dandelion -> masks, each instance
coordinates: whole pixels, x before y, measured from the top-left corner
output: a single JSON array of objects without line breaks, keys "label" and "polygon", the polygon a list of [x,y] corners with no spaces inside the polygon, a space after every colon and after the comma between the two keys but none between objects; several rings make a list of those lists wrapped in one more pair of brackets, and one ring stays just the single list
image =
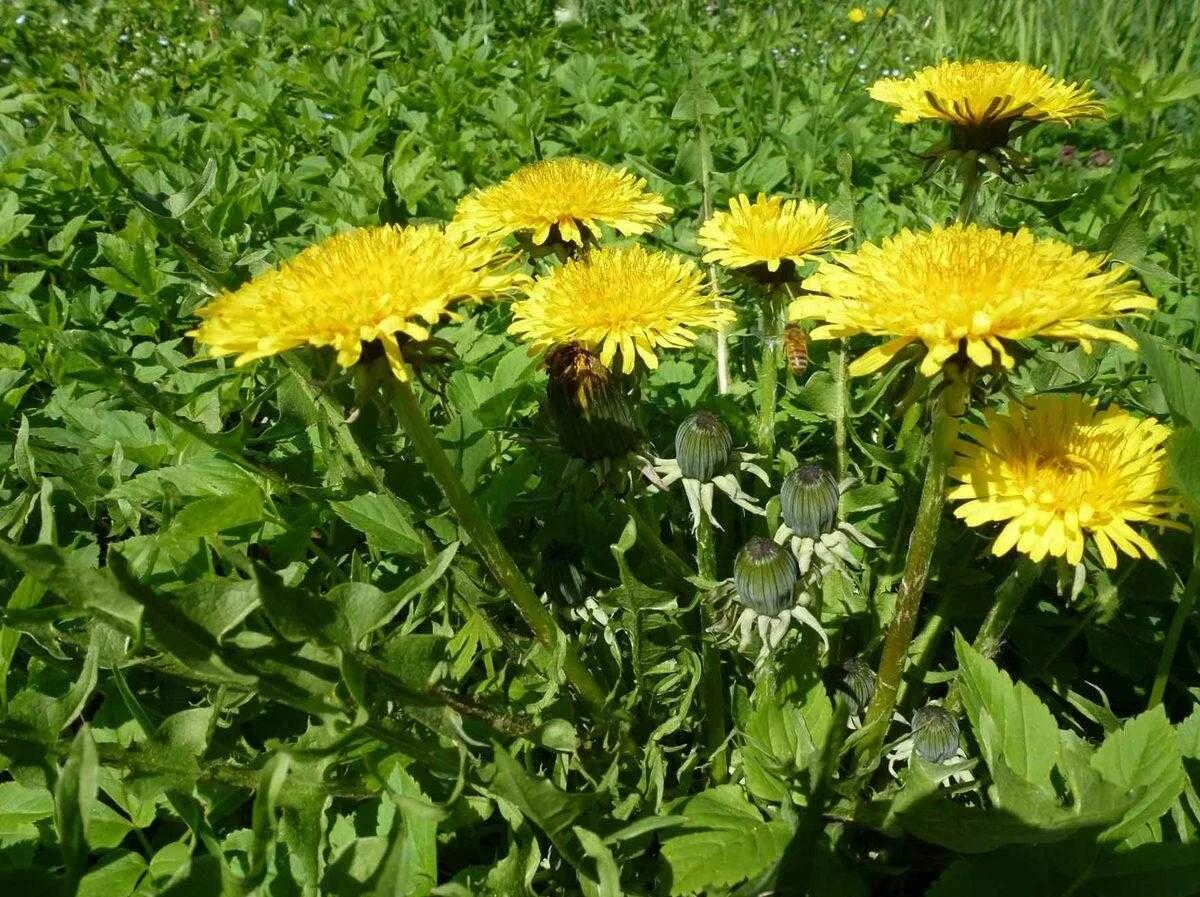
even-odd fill
[{"label": "dandelion", "polygon": [[861,24],[866,20],[867,15],[864,9],[860,7],[854,7],[847,12],[847,19],[854,24]]},{"label": "dandelion", "polygon": [[600,225],[605,224],[625,235],[641,234],[651,230],[672,211],[658,194],[648,191],[645,179],[591,160],[571,158],[559,158],[537,162],[520,169],[500,184],[476,191],[459,202],[452,226],[469,238],[528,234],[535,246],[557,241],[582,246],[589,238],[598,239],[601,235]]},{"label": "dandelion", "polygon": [[1095,341],[1110,341],[1135,349],[1137,345],[1123,333],[1091,323],[1156,308],[1155,300],[1140,291],[1123,266],[1105,267],[1105,258],[1078,251],[1059,241],[1037,238],[1025,228],[1011,234],[978,226],[957,224],[924,232],[903,231],[878,245],[866,243],[856,253],[843,253],[824,263],[802,285],[818,295],[803,296],[789,305],[791,319],[815,318],[827,322],[809,333],[813,339],[842,338],[864,333],[889,338],[857,359],[848,368],[853,376],[876,372],[910,344],[923,344],[926,350],[920,371],[932,377],[948,359],[961,352],[979,367],[995,362],[1008,369],[1015,363],[1004,342],[1035,337],[1075,340],[1087,352]]},{"label": "dandelion", "polygon": [[509,330],[538,347],[577,343],[600,354],[600,363],[609,368],[619,353],[623,373],[632,373],[639,357],[651,370],[658,365],[657,351],[661,348],[683,348],[695,342],[698,329],[715,329],[732,323],[735,317],[731,310],[717,307],[702,290],[703,274],[690,262],[669,254],[634,246],[595,250],[588,257],[570,260],[533,284],[526,298],[513,304],[514,320]]},{"label": "dandelion", "polygon": [[513,291],[526,278],[495,266],[495,245],[480,241],[467,245],[437,225],[405,227],[384,226],[346,231],[309,247],[277,268],[264,272],[233,292],[223,294],[198,311],[203,323],[190,333],[217,355],[235,355],[237,366],[304,345],[335,348],[339,365],[347,367],[359,361],[364,342],[379,341],[397,377],[407,377],[397,336],[419,341],[429,338],[431,325],[448,316],[455,301],[488,299]]},{"label": "dandelion", "polygon": [[1180,525],[1165,518],[1177,508],[1168,493],[1164,444],[1171,430],[1152,419],[1142,419],[1114,406],[1102,411],[1091,400],[1075,395],[1040,395],[1001,411],[987,411],[983,425],[966,424],[950,476],[960,483],[947,497],[961,502],[954,514],[973,528],[1000,521],[1005,524],[991,549],[996,556],[1015,549],[1037,562],[1050,555],[1078,565],[1084,552],[1086,535],[1092,538],[1106,567],[1116,567],[1118,551],[1133,557],[1157,558],[1156,548],[1133,527],[1134,523],[1181,529]]},{"label": "dandelion", "polygon": [[1077,119],[1103,116],[1103,109],[1086,86],[1055,79],[1044,70],[1017,62],[971,61],[964,62],[944,60],[936,65],[924,68],[908,78],[886,78],[878,80],[869,90],[870,97],[898,108],[896,122],[911,124],[923,119],[935,119],[949,122],[956,147],[984,150],[1002,146],[1007,142],[1011,126],[1018,121],[1030,122],[1055,121],[1067,124]]},{"label": "dandelion", "polygon": [[850,231],[849,226],[830,214],[827,207],[807,200],[784,199],[777,196],[768,197],[760,193],[753,203],[744,195],[733,198],[727,211],[717,211],[700,229],[698,242],[705,251],[703,259],[730,268],[764,268],[766,273],[788,275],[806,260],[844,240]]}]

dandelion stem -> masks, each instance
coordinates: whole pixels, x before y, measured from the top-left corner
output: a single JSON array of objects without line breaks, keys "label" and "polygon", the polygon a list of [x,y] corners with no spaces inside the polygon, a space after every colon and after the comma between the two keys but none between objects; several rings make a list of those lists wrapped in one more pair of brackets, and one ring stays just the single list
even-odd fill
[{"label": "dandelion stem", "polygon": [[[720,653],[706,635],[712,621],[711,604],[702,596],[699,605],[699,638],[702,665],[701,692],[705,746],[710,759],[711,778],[714,784],[722,784],[728,779],[728,763],[726,755],[726,710],[725,683]],[[703,579],[713,582],[717,579],[715,533],[713,523],[702,510],[697,521],[696,543],[697,570]]]},{"label": "dandelion stem", "polygon": [[979,157],[975,152],[971,151],[964,156],[960,164],[959,173],[962,180],[962,186],[958,214],[958,221],[964,225],[969,223],[973,220],[981,181]]},{"label": "dandelion stem", "polygon": [[771,288],[762,302],[761,321],[762,354],[758,372],[759,413],[756,431],[756,448],[768,461],[774,456],[775,444],[775,423],[778,383],[778,373],[781,362],[783,321],[785,310],[782,292]]},{"label": "dandelion stem", "polygon": [[1193,562],[1191,571],[1170,624],[1148,701],[1148,708],[1153,708],[1162,702],[1174,658],[1184,627],[1194,610],[1200,589],[1200,527],[1197,527],[1194,536]]},{"label": "dandelion stem", "polygon": [[[834,417],[834,437],[836,456],[836,472],[839,485],[845,482],[849,471],[847,448],[847,420],[849,396],[847,378],[847,359],[843,341],[838,339],[836,349],[831,353],[830,360],[833,371],[835,392]],[[839,491],[839,517],[841,512],[842,497]]]},{"label": "dandelion stem", "polygon": [[518,568],[480,508],[468,491],[441,446],[408,382],[396,380],[393,385],[395,400],[394,406],[403,428],[432,476],[438,484],[462,526],[497,581],[505,590],[540,643],[552,652],[561,650],[563,671],[568,681],[594,710],[603,712],[607,699],[605,691],[582,662],[573,643],[559,628],[551,615],[538,599],[528,581]]},{"label": "dandelion stem", "polygon": [[[699,146],[699,155],[702,202],[700,226],[712,216],[711,178],[708,164],[709,154],[708,137],[703,115],[697,115],[697,138]],[[723,395],[730,393],[728,342],[726,327],[722,326],[715,331],[716,344],[715,355],[718,394]],[[709,284],[714,304],[719,307],[723,302],[721,298],[716,264],[708,264]]]},{"label": "dandelion stem", "polygon": [[894,712],[905,661],[915,628],[937,538],[945,499],[945,481],[958,433],[962,399],[954,388],[945,388],[935,403],[928,464],[892,619],[887,630],[877,676],[876,690],[867,710],[863,726],[855,741],[858,769],[863,776],[869,775],[877,765],[885,737]]},{"label": "dandelion stem", "polygon": [[[1041,573],[1041,565],[1022,554],[1016,565],[996,592],[995,600],[984,619],[973,642],[973,648],[986,658],[992,658],[998,652],[1002,639],[1018,608]],[[956,712],[960,699],[957,680],[951,685],[943,707],[950,712]]]}]

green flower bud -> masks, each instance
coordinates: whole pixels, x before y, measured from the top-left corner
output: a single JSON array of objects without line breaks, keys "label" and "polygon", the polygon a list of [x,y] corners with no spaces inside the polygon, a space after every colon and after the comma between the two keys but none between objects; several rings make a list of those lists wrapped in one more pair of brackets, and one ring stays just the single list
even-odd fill
[{"label": "green flower bud", "polygon": [[912,718],[912,729],[915,750],[924,759],[932,763],[943,763],[951,759],[956,755],[959,745],[959,727],[954,715],[938,705],[928,704],[915,711]]},{"label": "green flower bud", "polygon": [[796,562],[790,553],[769,539],[756,537],[746,543],[736,558],[734,568],[734,582],[738,598],[745,605],[761,614],[776,616],[792,604],[794,590],[798,577]]},{"label": "green flower bud", "polygon": [[865,712],[873,697],[876,684],[876,673],[867,664],[856,658],[852,658],[843,664],[846,675],[844,686],[854,704],[855,711],[859,713]]},{"label": "green flower bud", "polygon": [[547,357],[546,362],[549,378],[547,389],[547,407],[563,449],[572,456],[587,461],[621,458],[638,448],[643,440],[632,406],[619,379],[600,362],[599,357],[576,343],[556,347]]},{"label": "green flower bud", "polygon": [[715,415],[707,411],[699,411],[688,417],[678,428],[675,438],[676,458],[684,477],[705,482],[722,472],[730,457],[733,446],[732,437],[726,425]]},{"label": "green flower bud", "polygon": [[838,484],[831,473],[817,465],[804,465],[792,471],[784,480],[780,495],[782,515],[787,526],[798,536],[815,539],[833,530],[837,523],[839,496]]}]

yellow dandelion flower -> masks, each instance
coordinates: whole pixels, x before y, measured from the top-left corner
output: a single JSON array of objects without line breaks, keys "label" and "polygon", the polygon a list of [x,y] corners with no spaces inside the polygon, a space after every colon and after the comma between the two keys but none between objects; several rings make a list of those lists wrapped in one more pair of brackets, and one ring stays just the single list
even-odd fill
[{"label": "yellow dandelion flower", "polygon": [[965,62],[944,60],[905,79],[884,78],[877,81],[868,91],[872,98],[898,108],[895,121],[909,125],[923,119],[940,119],[967,128],[1011,123],[1020,120],[1037,122],[1051,120],[1067,123],[1078,118],[1103,116],[1103,109],[1087,87],[1053,78],[1046,71],[1018,62],[973,61]]},{"label": "yellow dandelion flower", "polygon": [[594,239],[601,236],[600,224],[605,224],[626,235],[647,233],[672,211],[658,194],[648,191],[645,179],[591,160],[571,158],[558,158],[535,163],[522,168],[499,184],[476,191],[459,202],[452,225],[470,237],[504,236],[521,232],[530,233],[534,245],[543,245],[554,234],[564,242],[582,245],[586,238],[585,229]]},{"label": "yellow dandelion flower", "polygon": [[983,425],[965,424],[951,476],[962,484],[949,491],[949,499],[963,502],[954,513],[971,527],[1005,523],[991,550],[1001,556],[1014,548],[1038,562],[1049,554],[1075,564],[1082,558],[1086,535],[1092,538],[1106,567],[1116,567],[1118,550],[1132,557],[1157,558],[1155,547],[1130,524],[1144,524],[1181,529],[1180,525],[1165,518],[1178,510],[1168,491],[1164,443],[1171,430],[1152,419],[1142,419],[1115,407],[1100,412],[1093,401],[1076,395],[1042,395],[1011,406],[1006,412],[988,410]]},{"label": "yellow dandelion flower", "polygon": [[203,323],[190,333],[217,355],[236,355],[237,366],[304,345],[335,348],[339,364],[349,367],[359,359],[364,341],[380,340],[397,375],[406,376],[397,341],[398,333],[419,341],[429,337],[429,326],[452,313],[449,306],[457,300],[490,298],[513,290],[528,278],[492,267],[496,245],[480,241],[467,245],[434,224],[409,227],[375,227],[346,231],[309,247],[277,268],[265,272],[233,292],[223,294],[198,311]]},{"label": "yellow dandelion flower", "polygon": [[847,224],[830,215],[827,207],[805,200],[786,200],[777,196],[768,197],[760,193],[753,204],[744,194],[734,198],[727,211],[718,211],[703,224],[696,239],[705,251],[703,258],[705,262],[715,262],[729,268],[743,268],[762,265],[771,273],[778,272],[784,263],[796,265],[843,240],[851,230]]},{"label": "yellow dandelion flower", "polygon": [[599,353],[602,364],[609,368],[619,351],[623,372],[633,372],[638,356],[650,368],[658,367],[657,348],[685,348],[697,339],[696,329],[716,329],[734,322],[735,316],[729,309],[719,308],[702,290],[703,274],[693,263],[668,253],[648,251],[639,246],[596,249],[586,257],[570,261],[533,283],[526,299],[513,303],[514,320],[509,330],[538,347],[576,343]]},{"label": "yellow dandelion flower", "polygon": [[854,24],[861,24],[866,20],[867,16],[866,12],[860,7],[853,7],[847,14],[847,19]]},{"label": "yellow dandelion flower", "polygon": [[927,350],[920,371],[932,377],[948,359],[961,351],[975,364],[984,367],[995,361],[1007,369],[1014,363],[1003,341],[1040,337],[1075,340],[1088,352],[1096,339],[1137,347],[1128,336],[1090,322],[1111,320],[1124,314],[1155,309],[1156,303],[1128,279],[1125,266],[1105,267],[1105,260],[1055,240],[1037,238],[1025,228],[1012,234],[974,225],[955,224],[925,232],[903,231],[878,245],[866,243],[853,253],[837,253],[832,261],[822,261],[815,273],[803,282],[804,288],[820,295],[803,296],[789,305],[791,319],[815,318],[827,322],[810,333],[813,339],[843,338],[863,333],[890,338],[849,365],[852,376],[875,372],[909,344],[922,343]]}]

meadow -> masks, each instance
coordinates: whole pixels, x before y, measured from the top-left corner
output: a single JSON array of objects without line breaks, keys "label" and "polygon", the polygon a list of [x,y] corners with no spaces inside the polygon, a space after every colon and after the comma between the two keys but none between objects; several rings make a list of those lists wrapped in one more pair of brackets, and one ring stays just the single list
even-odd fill
[{"label": "meadow", "polygon": [[[1185,0],[901,0],[880,4],[738,0],[259,0],[251,4],[173,0],[10,0],[0,7],[0,823],[0,884],[45,895],[585,897],[867,897],[1193,897],[1200,889],[1200,7]],[[986,67],[910,89],[907,79],[948,59],[1025,63],[996,91]]]}]

